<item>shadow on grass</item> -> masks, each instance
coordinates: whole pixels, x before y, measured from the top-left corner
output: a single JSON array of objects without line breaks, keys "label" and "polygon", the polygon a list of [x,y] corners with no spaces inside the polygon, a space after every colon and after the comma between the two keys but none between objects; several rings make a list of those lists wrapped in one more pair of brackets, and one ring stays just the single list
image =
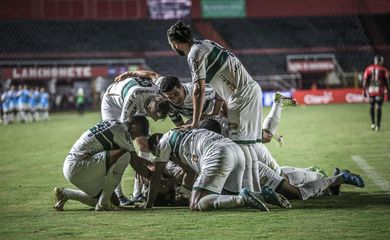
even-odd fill
[{"label": "shadow on grass", "polygon": [[[312,198],[304,201],[298,200],[290,200],[293,209],[339,209],[356,208],[375,207],[390,206],[390,195],[381,193],[380,192],[374,193],[348,192],[344,192],[341,196],[328,196],[317,198]],[[121,207],[119,212],[142,212],[147,213],[176,211],[177,210],[186,211],[190,212],[188,206],[176,206],[156,207],[149,209],[138,208],[134,206],[128,206],[126,207]],[[90,212],[95,210],[92,208],[72,208],[64,210],[67,212]],[[221,209],[217,211],[259,211],[254,209],[245,209],[237,208],[235,209]],[[284,209],[274,206],[267,204],[272,211],[284,211],[289,209]]]},{"label": "shadow on grass", "polygon": [[315,198],[309,199],[305,201],[295,200],[291,200],[292,208],[297,209],[323,209],[330,208],[334,209],[353,208],[377,207],[386,206],[390,206],[390,195],[381,193],[372,193],[350,192],[346,192],[339,196],[327,196],[319,198]]}]

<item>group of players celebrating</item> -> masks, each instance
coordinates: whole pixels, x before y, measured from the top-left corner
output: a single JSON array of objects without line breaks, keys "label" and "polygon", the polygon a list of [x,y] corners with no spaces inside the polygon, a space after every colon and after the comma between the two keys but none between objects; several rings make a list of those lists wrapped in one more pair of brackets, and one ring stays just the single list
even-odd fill
[{"label": "group of players celebrating", "polygon": [[[178,78],[171,76],[163,76],[151,71],[126,72],[115,79],[115,83],[109,86],[103,98],[101,107],[102,121],[85,132],[72,147],[64,162],[63,171],[65,178],[79,189],[54,187],[54,209],[62,211],[67,200],[77,200],[100,211],[109,210],[119,210],[118,206],[125,206],[141,200],[140,196],[145,196],[145,202],[136,206],[148,208],[158,205],[172,205],[187,204],[191,210],[204,211],[223,208],[248,207],[265,211],[269,210],[267,204],[271,204],[286,208],[292,207],[287,199],[306,199],[316,196],[339,194],[341,184],[349,184],[364,188],[364,183],[361,177],[346,170],[335,169],[334,176],[329,177],[317,167],[309,168],[280,167],[264,144],[274,139],[281,144],[282,140],[276,133],[283,105],[297,105],[296,101],[277,93],[270,113],[262,123],[262,90],[232,53],[211,40],[194,40],[190,27],[179,21],[168,29],[167,34],[169,44],[179,55],[186,56],[192,75],[192,82],[181,84]],[[120,183],[124,172],[129,164],[136,172],[132,202],[123,195]],[[177,127],[164,134],[160,133],[149,134],[149,124],[146,115],[154,120],[170,118]],[[139,147],[138,156],[134,147],[133,139]],[[186,123],[183,117],[189,119]]]},{"label": "group of players celebrating", "polygon": [[17,89],[13,84],[9,89],[5,91],[1,94],[1,98],[2,122],[5,124],[9,124],[15,122],[29,123],[30,122],[49,119],[49,95],[44,88],[34,87],[30,88],[26,85],[19,85]]}]

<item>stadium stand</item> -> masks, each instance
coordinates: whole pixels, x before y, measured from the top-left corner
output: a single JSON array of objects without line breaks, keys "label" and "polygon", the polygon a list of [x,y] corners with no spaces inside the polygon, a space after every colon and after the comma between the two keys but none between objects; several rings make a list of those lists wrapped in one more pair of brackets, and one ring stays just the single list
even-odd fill
[{"label": "stadium stand", "polygon": [[[78,58],[143,58],[147,66],[164,75],[176,75],[188,81],[190,74],[187,64],[171,50],[166,41],[166,30],[177,20],[151,20],[145,19],[127,20],[24,20],[13,19],[0,21],[1,36],[0,55],[2,60],[51,59]],[[202,26],[199,21],[207,21],[205,25],[215,30],[224,41],[230,50],[236,54],[250,73],[255,77],[282,74],[288,74],[286,60],[287,56],[293,54],[334,54],[338,64],[343,72],[363,71],[364,67],[371,63],[375,52],[364,25],[364,21],[357,15],[335,16],[259,18],[220,19],[192,20],[191,26]],[[383,36],[386,45],[390,42],[390,37],[388,23],[389,15],[374,15],[373,18]],[[201,34],[199,30],[194,27],[195,37],[199,39],[210,38]]]}]

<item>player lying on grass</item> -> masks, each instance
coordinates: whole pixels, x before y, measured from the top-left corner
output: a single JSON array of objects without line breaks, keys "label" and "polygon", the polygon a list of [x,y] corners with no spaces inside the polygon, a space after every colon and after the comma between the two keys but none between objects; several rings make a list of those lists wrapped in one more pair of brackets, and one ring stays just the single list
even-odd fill
[{"label": "player lying on grass", "polygon": [[[359,176],[351,173],[348,171],[342,171],[336,174],[336,176],[330,177],[324,177],[320,174],[311,170],[286,167],[283,175],[283,168],[279,169],[279,166],[268,150],[263,144],[259,143],[255,147],[258,160],[258,168],[260,180],[260,184],[262,188],[266,187],[274,190],[290,199],[298,199],[305,200],[314,196],[321,196],[324,191],[330,188],[336,191],[339,189],[341,184],[348,184],[360,187],[364,187],[363,179]],[[217,133],[221,133],[221,125],[216,119],[207,119],[202,122],[200,127],[213,131]]]},{"label": "player lying on grass", "polygon": [[[54,207],[57,211],[62,211],[67,200],[76,200],[94,208],[98,211],[107,210],[117,210],[110,204],[110,200],[115,189],[120,182],[124,171],[129,163],[133,165],[140,161],[146,161],[137,156],[133,144],[133,139],[140,136],[145,136],[149,131],[149,125],[145,116],[132,116],[129,122],[123,123],[116,121],[102,121],[85,132],[81,136],[72,147],[64,162],[63,171],[64,175],[67,180],[78,188],[78,190],[67,188],[58,187],[54,188],[54,196],[55,200]],[[142,170],[136,169],[143,175],[151,175],[146,170],[145,174]]]},{"label": "player lying on grass", "polygon": [[[192,189],[190,204],[190,209],[203,211],[221,208],[244,207],[250,207],[259,209],[263,211],[268,211],[268,208],[251,192],[246,188],[242,188],[242,182],[245,162],[243,153],[239,146],[231,140],[213,132],[203,129],[195,129],[187,131],[173,130],[165,134],[154,134],[148,139],[149,148],[156,157],[154,160],[155,168],[154,173],[151,178],[146,207],[152,207],[154,203],[161,176],[165,168],[167,163],[170,159],[176,163],[186,171],[186,168],[190,168],[198,174]],[[263,188],[263,196],[266,201],[284,207],[290,207],[288,201],[282,196],[267,188]],[[231,194],[227,195],[220,195],[223,191]]]},{"label": "player lying on grass", "polygon": [[[135,115],[145,115],[149,116],[155,120],[166,117],[170,109],[168,101],[159,93],[158,87],[146,79],[138,77],[131,77],[123,80],[123,81],[111,84],[107,89],[103,97],[101,107],[102,120],[106,121],[113,120],[118,120],[122,122],[130,120],[128,119]],[[142,157],[146,159],[150,159],[150,155],[147,146],[147,135],[140,136],[135,140],[140,149],[139,154]],[[116,191],[122,205],[126,205],[130,204],[130,201],[124,197],[120,183]],[[138,197],[140,193],[140,186],[135,183],[133,197]]]}]

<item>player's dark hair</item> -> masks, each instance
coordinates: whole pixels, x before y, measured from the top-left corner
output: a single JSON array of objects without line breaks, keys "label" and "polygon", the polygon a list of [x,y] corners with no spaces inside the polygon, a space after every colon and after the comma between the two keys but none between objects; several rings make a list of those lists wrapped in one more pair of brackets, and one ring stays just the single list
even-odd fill
[{"label": "player's dark hair", "polygon": [[180,82],[178,78],[173,76],[164,76],[166,77],[161,77],[160,91],[164,93],[171,91],[175,87],[180,87]]},{"label": "player's dark hair", "polygon": [[152,134],[148,139],[148,147],[150,151],[154,154],[158,151],[157,150],[159,142],[163,135],[162,133],[154,133],[156,134]]},{"label": "player's dark hair", "polygon": [[148,136],[149,134],[149,123],[146,117],[142,115],[134,115],[136,116],[132,116],[129,122],[129,125],[135,124],[136,125],[140,128],[141,131],[144,136]]},{"label": "player's dark hair", "polygon": [[167,31],[167,37],[168,37],[170,41],[175,41],[181,43],[191,43],[193,40],[193,35],[191,29],[189,25],[186,25],[180,20],[173,24]]},{"label": "player's dark hair", "polygon": [[170,104],[168,100],[166,98],[158,96],[154,100],[156,103],[156,109],[159,119],[165,119],[170,111]]},{"label": "player's dark hair", "polygon": [[207,130],[215,132],[219,134],[223,133],[222,132],[222,129],[220,124],[217,120],[213,119],[208,119],[204,120],[200,123],[199,128],[207,129]]}]

